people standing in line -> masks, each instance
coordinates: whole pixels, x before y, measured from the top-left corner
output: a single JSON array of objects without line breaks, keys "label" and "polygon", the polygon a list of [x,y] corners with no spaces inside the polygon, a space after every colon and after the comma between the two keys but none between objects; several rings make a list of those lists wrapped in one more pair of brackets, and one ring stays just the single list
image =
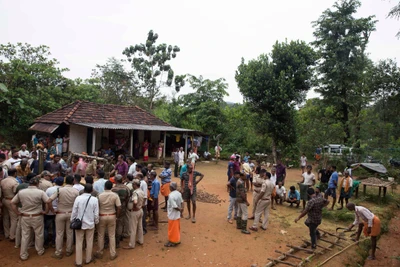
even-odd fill
[{"label": "people standing in line", "polygon": [[4,232],[6,239],[10,239],[11,242],[15,241],[15,237],[18,218],[17,212],[12,209],[11,201],[14,197],[16,195],[16,191],[19,184],[16,180],[15,176],[17,171],[13,168],[8,170],[8,177],[1,180],[0,184],[1,188],[3,211],[2,218],[3,216],[3,222]]},{"label": "people standing in line", "polygon": [[271,202],[272,202],[275,195],[275,185],[269,180],[271,175],[271,174],[264,169],[262,169],[260,173],[266,173],[263,175],[264,181],[262,184],[261,190],[256,199],[255,198],[256,206],[255,217],[252,228],[251,226],[249,230],[258,231],[258,225],[262,214],[263,218],[261,229],[263,230],[267,230]]},{"label": "people standing in line", "polygon": [[115,180],[116,184],[115,185],[111,190],[119,196],[121,204],[121,211],[118,217],[117,216],[116,229],[116,248],[119,248],[120,241],[122,240],[123,236],[122,237],[125,228],[125,232],[129,232],[127,230],[129,226],[132,222],[127,222],[125,219],[125,215],[128,204],[128,203],[130,196],[130,192],[129,188],[125,185],[123,183],[123,179],[122,175],[117,175],[115,176]]},{"label": "people standing in line", "polygon": [[158,212],[159,204],[159,198],[158,198],[160,191],[160,187],[161,187],[160,183],[157,178],[157,174],[155,171],[151,171],[150,174],[151,188],[150,193],[150,197],[149,201],[151,201],[151,207],[149,211],[150,212],[152,212],[153,222],[154,223],[150,226],[154,226],[153,230],[158,230],[158,220],[159,216]]},{"label": "people standing in line", "polygon": [[99,214],[98,237],[98,249],[94,255],[97,258],[103,258],[104,243],[105,233],[107,228],[110,251],[110,260],[113,260],[117,258],[116,247],[115,233],[116,229],[116,219],[119,215],[121,211],[121,204],[120,199],[117,194],[113,193],[111,190],[113,186],[112,181],[106,181],[104,185],[104,191],[98,195],[99,205]]},{"label": "people standing in line", "polygon": [[[44,215],[44,247],[47,249],[49,246],[49,232],[51,228],[52,230],[52,244],[54,248],[56,244],[56,213],[52,211],[57,210],[58,202],[57,200],[53,200],[51,203],[52,207],[47,214]],[[46,190],[46,194],[49,198],[61,188],[64,183],[64,178],[62,177],[57,177],[57,178],[53,180],[55,185],[51,187]]]},{"label": "people standing in line", "polygon": [[299,216],[294,220],[296,224],[300,219],[306,215],[308,215],[307,220],[306,218],[305,224],[309,229],[311,241],[311,247],[314,251],[316,248],[316,242],[320,235],[319,231],[317,229],[321,223],[322,219],[322,209],[330,203],[327,199],[317,197],[313,188],[308,188],[307,192],[310,198],[308,202],[306,207]]},{"label": "people standing in line", "polygon": [[144,197],[145,193],[140,189],[140,182],[138,179],[134,179],[132,184],[134,191],[131,197],[132,207],[129,211],[130,211],[130,221],[131,233],[130,240],[128,246],[122,247],[125,249],[134,249],[136,244],[143,245],[144,241],[143,234],[143,228],[142,223],[143,211],[142,207],[144,202]]},{"label": "people standing in line", "polygon": [[[56,214],[56,248],[55,252],[51,257],[58,259],[62,259],[63,255],[63,249],[64,233],[66,236],[66,254],[67,258],[73,254],[73,231],[70,227],[71,216],[75,199],[78,197],[79,193],[75,188],[73,188],[74,177],[69,175],[65,179],[66,185],[60,188],[49,197],[48,206],[51,211]],[[52,202],[56,200],[58,201],[56,209],[55,210]]]},{"label": "people standing in line", "polygon": [[326,200],[330,195],[333,199],[332,204],[332,206],[330,210],[334,210],[334,205],[335,207],[337,197],[336,196],[336,191],[338,184],[338,174],[336,171],[336,166],[331,166],[332,173],[328,183],[328,189],[326,190],[324,196]]},{"label": "people standing in line", "polygon": [[83,250],[82,248],[84,237],[86,241],[86,252],[85,263],[88,264],[93,261],[92,251],[93,247],[93,239],[94,235],[95,225],[99,223],[99,206],[98,199],[91,195],[93,188],[91,184],[86,184],[84,187],[84,193],[76,198],[74,203],[72,212],[71,217],[71,222],[76,218],[81,219],[82,223],[81,229],[75,230],[76,242],[76,258],[75,262],[76,266],[82,266],[83,259],[82,258]]},{"label": "people standing in line", "polygon": [[[11,199],[11,207],[15,214],[21,218],[21,240],[20,259],[23,261],[27,260],[29,256],[28,249],[28,244],[30,237],[31,229],[33,229],[35,236],[35,247],[38,254],[40,256],[44,254],[45,250],[43,246],[44,242],[44,226],[43,215],[48,213],[48,208],[47,204],[44,212],[41,207],[48,201],[48,197],[45,192],[38,188],[39,182],[37,178],[33,178],[29,181],[30,185],[27,189],[22,190]],[[22,207],[18,210],[17,204],[21,203]]]},{"label": "people standing in line", "polygon": [[341,179],[341,181],[339,187],[340,190],[339,203],[342,206],[337,209],[339,210],[343,209],[344,201],[346,202],[346,206],[347,206],[349,198],[351,198],[352,189],[353,185],[353,180],[350,175],[350,173],[346,170],[344,173],[345,177]]},{"label": "people standing in line", "polygon": [[140,182],[140,189],[144,192],[142,208],[143,210],[142,222],[143,232],[145,234],[147,234],[147,222],[146,224],[148,198],[147,195],[148,190],[147,181],[147,176],[145,176],[141,173],[139,173],[136,177]]},{"label": "people standing in line", "polygon": [[332,172],[330,166],[327,166],[327,167],[320,170],[319,169],[318,176],[318,180],[320,181],[319,185],[320,189],[321,192],[325,193],[328,188],[329,179],[330,179]]},{"label": "people standing in line", "polygon": [[237,220],[238,209],[238,205],[236,202],[236,185],[238,180],[240,176],[240,172],[236,172],[232,178],[231,178],[227,184],[227,185],[229,192],[229,202],[228,211],[227,220],[231,225],[233,222],[232,217],[232,213],[234,210],[234,215],[233,219],[236,220]]},{"label": "people standing in line", "polygon": [[236,221],[237,225],[237,229],[240,229],[243,234],[250,234],[250,233],[247,229],[248,211],[248,207],[250,204],[247,199],[247,196],[245,186],[245,174],[241,173],[236,186],[236,201],[238,204],[238,216]]},{"label": "people standing in line", "polygon": [[170,192],[168,200],[168,242],[163,245],[166,247],[175,247],[180,244],[180,221],[181,215],[183,211],[183,201],[181,193],[177,189],[177,182],[170,182]]},{"label": "people standing in line", "polygon": [[161,179],[161,194],[164,196],[165,200],[165,206],[162,208],[166,213],[167,211],[168,198],[170,191],[170,185],[169,187],[171,180],[172,172],[170,168],[170,164],[167,160],[164,164],[164,169],[159,176]]},{"label": "people standing in line", "polygon": [[311,187],[315,185],[315,176],[312,172],[312,166],[308,164],[306,169],[307,171],[302,174],[302,180],[299,184],[300,188],[300,196],[302,200],[303,204],[303,210],[305,209],[306,203],[308,200],[308,195],[307,191],[309,187]]},{"label": "people standing in line", "polygon": [[[183,200],[187,203],[188,215],[186,218],[187,220],[192,219],[192,223],[196,223],[196,212],[197,204],[196,206],[197,189],[197,185],[204,177],[204,175],[194,170],[194,166],[190,163],[187,167],[187,172],[183,173],[181,177],[181,187],[183,198]],[[191,208],[190,204],[192,204],[192,212],[194,213],[191,213]],[[195,179],[200,176],[200,179]]]},{"label": "people standing in line", "polygon": [[252,205],[252,209],[251,216],[247,219],[252,220],[255,218],[255,214],[257,203],[256,199],[257,200],[259,193],[260,195],[261,189],[263,184],[267,173],[265,169],[261,169],[263,170],[260,170],[260,174],[258,176],[257,175],[253,181],[254,186],[254,190],[252,196],[253,200]]}]

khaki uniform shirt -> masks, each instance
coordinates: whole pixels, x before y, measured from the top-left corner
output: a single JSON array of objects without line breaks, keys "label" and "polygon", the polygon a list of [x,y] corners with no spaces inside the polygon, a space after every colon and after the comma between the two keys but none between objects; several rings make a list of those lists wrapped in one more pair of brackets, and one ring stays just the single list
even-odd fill
[{"label": "khaki uniform shirt", "polygon": [[98,195],[99,203],[99,213],[102,214],[112,214],[116,213],[116,208],[114,207],[119,207],[121,206],[121,202],[119,196],[115,193],[110,190],[105,190],[104,192]]},{"label": "khaki uniform shirt", "polygon": [[135,190],[134,191],[132,195],[132,201],[137,201],[137,204],[133,206],[135,210],[140,210],[142,208],[144,201],[145,193],[139,188]]},{"label": "khaki uniform shirt", "polygon": [[40,180],[39,185],[38,187],[45,192],[46,192],[47,189],[53,186],[53,184],[49,181],[43,178],[41,179]]},{"label": "khaki uniform shirt", "polygon": [[263,182],[264,184],[264,179],[262,178],[257,174],[258,175],[255,175],[253,179],[253,183],[254,187],[253,186],[253,191],[258,194],[259,193],[260,193]]},{"label": "khaki uniform shirt", "polygon": [[58,202],[57,211],[60,212],[72,212],[73,205],[76,198],[79,194],[77,190],[70,185],[65,185],[64,187],[60,187],[58,191],[53,194],[50,198],[53,202],[56,198],[58,198]]},{"label": "khaki uniform shirt", "polygon": [[14,197],[16,193],[17,186],[19,185],[15,177],[10,176],[6,178],[2,180],[1,179],[1,184],[2,196],[7,199],[10,199]]},{"label": "khaki uniform shirt", "polygon": [[35,186],[30,186],[26,189],[22,190],[13,198],[11,202],[15,204],[21,203],[22,207],[20,208],[20,212],[24,214],[28,214],[32,215],[39,214],[42,212],[42,207],[43,203],[47,201],[48,197],[45,192],[39,189]]},{"label": "khaki uniform shirt", "polygon": [[95,159],[93,160],[87,164],[86,169],[86,175],[90,175],[95,176],[96,174],[97,166],[97,162]]},{"label": "khaki uniform shirt", "polygon": [[271,200],[271,194],[272,194],[275,187],[275,185],[268,179],[266,179],[262,185],[260,194],[262,194],[262,195],[261,199],[264,200],[268,199]]}]

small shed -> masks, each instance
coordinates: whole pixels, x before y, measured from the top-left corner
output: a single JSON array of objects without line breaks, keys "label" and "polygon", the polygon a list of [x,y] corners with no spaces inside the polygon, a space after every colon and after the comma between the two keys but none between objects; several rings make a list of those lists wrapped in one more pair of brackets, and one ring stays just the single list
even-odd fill
[{"label": "small shed", "polygon": [[[102,104],[85,101],[76,101],[61,108],[37,118],[29,130],[51,134],[54,137],[67,135],[69,139],[68,151],[78,153],[84,152],[91,153],[100,149],[106,149],[113,147],[124,149],[131,155],[134,155],[134,151],[146,140],[155,147],[157,148],[160,141],[164,141],[163,154],[164,159],[167,151],[172,151],[173,147],[184,146],[187,153],[188,141],[196,134],[195,130],[178,128],[171,125],[158,118],[152,114],[136,106],[126,106],[107,104]],[[143,155],[142,148],[139,155]]]}]

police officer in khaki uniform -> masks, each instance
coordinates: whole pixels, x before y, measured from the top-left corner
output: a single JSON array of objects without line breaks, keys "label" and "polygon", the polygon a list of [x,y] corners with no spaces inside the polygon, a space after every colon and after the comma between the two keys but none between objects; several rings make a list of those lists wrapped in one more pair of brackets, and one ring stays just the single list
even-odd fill
[{"label": "police officer in khaki uniform", "polygon": [[255,202],[255,201],[260,193],[262,184],[263,184],[264,180],[265,173],[259,173],[261,174],[256,174],[254,175],[253,184],[253,195],[252,210],[251,217],[247,218],[251,220],[254,219],[257,202]]},{"label": "police officer in khaki uniform", "polygon": [[119,244],[121,240],[123,231],[123,229],[129,227],[130,221],[127,226],[124,220],[124,213],[126,212],[127,206],[129,200],[130,194],[129,188],[125,185],[123,183],[123,179],[122,175],[117,174],[115,178],[116,185],[112,188],[112,192],[116,193],[119,196],[121,204],[121,212],[118,217],[117,215],[116,236],[116,247],[119,248]]},{"label": "police officer in khaki uniform", "polygon": [[50,181],[51,179],[51,173],[48,171],[43,171],[41,174],[41,178],[39,184],[39,189],[43,190],[45,193],[47,189],[53,186],[52,182]]},{"label": "police officer in khaki uniform", "polygon": [[264,182],[262,185],[260,193],[255,200],[257,204],[254,222],[252,227],[250,227],[250,230],[257,231],[258,229],[258,224],[261,217],[261,215],[263,215],[263,219],[261,229],[266,230],[267,228],[271,203],[273,200],[273,196],[275,188],[275,184],[271,181],[270,180],[271,174],[264,169],[262,169],[260,173],[264,175],[261,176],[264,177]]},{"label": "police officer in khaki uniform", "polygon": [[15,195],[18,184],[15,177],[16,173],[16,169],[9,169],[8,174],[9,176],[1,181],[1,188],[3,199],[2,198],[3,210],[3,225],[4,229],[5,237],[10,239],[10,241],[14,241],[15,237],[18,219],[16,212],[12,209],[11,205],[11,201]]},{"label": "police officer in khaki uniform", "polygon": [[[65,186],[60,188],[50,197],[48,202],[48,206],[51,211],[56,214],[56,248],[55,252],[52,256],[53,258],[62,259],[63,255],[63,245],[64,235],[66,232],[66,257],[73,255],[73,231],[70,227],[70,219],[74,202],[76,198],[79,194],[77,190],[73,186],[74,176],[67,176],[65,180],[66,184]],[[54,210],[51,202],[58,198],[57,210]]]},{"label": "police officer in khaki uniform", "polygon": [[130,220],[131,234],[130,239],[129,246],[123,247],[125,249],[135,249],[136,239],[138,244],[143,245],[143,231],[142,222],[143,212],[142,207],[144,203],[144,198],[145,194],[140,188],[140,182],[138,179],[134,179],[132,184],[134,191],[130,199],[132,203],[132,209],[129,209],[130,213]]},{"label": "police officer in khaki uniform", "polygon": [[110,250],[110,260],[117,258],[116,249],[115,235],[116,227],[116,218],[120,215],[121,209],[121,204],[120,199],[117,194],[113,193],[111,190],[113,186],[112,181],[106,181],[105,186],[104,192],[98,195],[99,203],[99,219],[100,219],[98,227],[98,251],[93,255],[97,258],[103,258],[104,240],[105,230],[107,229],[108,233]]},{"label": "police officer in khaki uniform", "polygon": [[[42,209],[42,205],[47,202],[49,198],[44,191],[38,189],[39,182],[37,178],[33,178],[29,181],[30,185],[27,189],[25,189],[19,192],[11,201],[12,208],[17,215],[21,217],[21,223],[22,235],[20,255],[21,260],[27,260],[29,256],[28,251],[28,245],[30,233],[32,228],[33,228],[35,236],[35,247],[37,251],[38,255],[43,255],[45,251],[43,247],[44,241],[44,226],[43,215],[48,213],[48,207],[46,204],[46,209],[44,212]],[[18,203],[22,203],[22,207],[19,212],[17,207]]]}]

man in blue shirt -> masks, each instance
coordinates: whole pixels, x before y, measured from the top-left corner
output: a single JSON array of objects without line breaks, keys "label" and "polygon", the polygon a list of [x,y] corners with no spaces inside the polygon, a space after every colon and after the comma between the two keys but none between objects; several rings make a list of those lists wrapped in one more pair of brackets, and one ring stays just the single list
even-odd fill
[{"label": "man in blue shirt", "polygon": [[227,170],[228,182],[234,175],[234,170],[235,166],[234,162],[235,160],[235,156],[231,156],[230,159],[229,163],[228,164],[228,172]]},{"label": "man in blue shirt", "polygon": [[293,205],[293,203],[297,204],[296,208],[297,207],[298,209],[300,202],[300,194],[298,190],[296,190],[295,186],[291,186],[290,189],[286,202],[290,203],[290,207],[294,206]]},{"label": "man in blue shirt", "polygon": [[235,172],[233,177],[231,177],[231,178],[227,184],[227,185],[229,192],[229,199],[228,214],[227,219],[230,224],[232,224],[233,223],[232,218],[232,212],[234,209],[234,220],[238,219],[237,218],[237,212],[238,206],[236,202],[236,185],[238,180],[240,176],[240,172]]},{"label": "man in blue shirt", "polygon": [[332,196],[333,200],[331,209],[329,210],[333,210],[336,202],[336,190],[338,183],[338,174],[336,171],[336,166],[331,166],[331,171],[332,173],[328,183],[328,188],[325,192],[325,199],[328,199],[329,196]]},{"label": "man in blue shirt", "polygon": [[149,212],[152,211],[153,215],[153,224],[150,225],[155,227],[154,228],[150,230],[158,230],[158,206],[159,208],[158,198],[160,190],[160,183],[158,179],[157,178],[157,174],[155,171],[151,171],[150,176],[150,180],[152,181],[149,200],[151,203],[150,207]]}]

